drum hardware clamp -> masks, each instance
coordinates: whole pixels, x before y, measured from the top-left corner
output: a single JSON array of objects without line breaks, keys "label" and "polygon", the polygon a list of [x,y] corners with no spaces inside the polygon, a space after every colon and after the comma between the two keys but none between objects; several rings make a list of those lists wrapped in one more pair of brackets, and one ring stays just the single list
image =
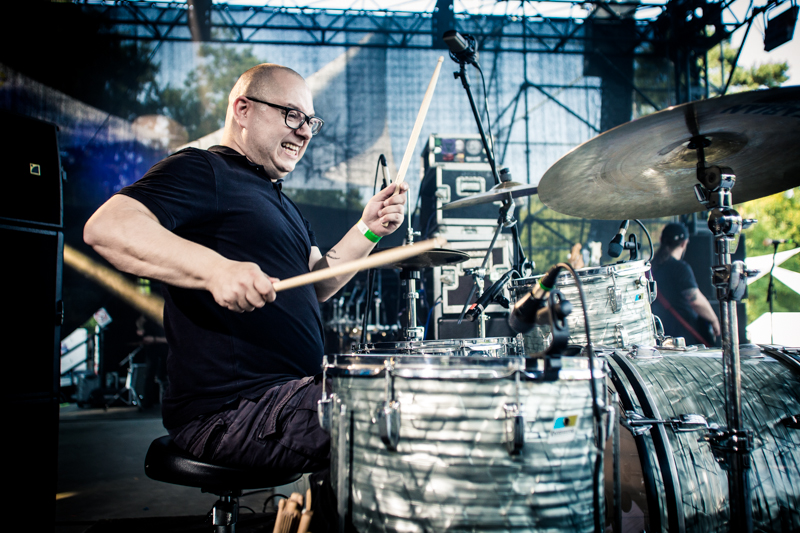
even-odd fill
[{"label": "drum hardware clamp", "polygon": [[745,469],[750,467],[750,454],[754,449],[754,440],[753,431],[748,429],[733,430],[712,427],[709,432],[704,436],[704,440],[708,442],[716,460],[724,470],[728,470],[731,463],[731,457],[738,456],[742,457]]},{"label": "drum hardware clamp", "polygon": [[394,387],[393,364],[390,360],[385,360],[385,400],[377,409],[373,422],[378,424],[380,437],[388,451],[397,451],[397,445],[399,441],[400,433],[400,402],[394,399]]},{"label": "drum hardware clamp", "polygon": [[702,415],[692,414],[681,414],[676,417],[665,420],[659,419],[648,418],[634,411],[625,411],[625,417],[621,421],[622,425],[627,429],[635,436],[643,435],[650,431],[655,424],[670,425],[675,433],[682,433],[694,431],[705,430],[718,431],[718,428],[709,425],[708,421]]}]

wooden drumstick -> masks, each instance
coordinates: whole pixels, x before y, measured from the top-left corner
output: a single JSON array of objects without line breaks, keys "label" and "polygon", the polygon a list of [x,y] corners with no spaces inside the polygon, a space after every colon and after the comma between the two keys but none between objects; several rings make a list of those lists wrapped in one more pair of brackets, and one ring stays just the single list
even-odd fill
[{"label": "wooden drumstick", "polygon": [[447,244],[446,240],[440,236],[408,246],[404,246],[387,250],[373,254],[365,258],[348,262],[343,264],[311,272],[283,280],[273,282],[273,289],[277,292],[302,286],[333,278],[338,276],[398,262],[405,259],[419,255],[435,248],[440,248]]},{"label": "wooden drumstick", "polygon": [[[399,194],[399,185],[403,182],[415,149],[421,129],[427,114],[433,95],[444,58],[440,56],[425,94],[413,128],[410,138],[394,183],[395,189],[392,196]],[[388,223],[383,223],[384,227],[388,226]]]},{"label": "wooden drumstick", "polygon": [[[440,56],[425,94],[419,111],[404,155],[394,183],[396,186],[403,182],[417,143],[418,138],[434,93],[435,88],[444,57]],[[399,193],[396,187],[394,194]]]}]

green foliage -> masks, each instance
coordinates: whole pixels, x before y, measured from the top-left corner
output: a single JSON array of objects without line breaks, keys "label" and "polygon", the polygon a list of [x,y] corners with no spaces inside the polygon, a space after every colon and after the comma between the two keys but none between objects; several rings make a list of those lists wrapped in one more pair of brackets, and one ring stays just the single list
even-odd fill
[{"label": "green foliage", "polygon": [[536,263],[536,272],[540,273],[546,270],[551,265],[568,259],[571,246],[575,243],[585,243],[590,227],[590,221],[559,213],[547,208],[536,195],[528,197],[528,203],[526,207],[517,209],[520,232],[520,240],[528,258]]},{"label": "green foliage", "polygon": [[[779,251],[787,250],[797,246],[800,241],[800,186],[788,191],[741,204],[735,207],[744,218],[754,218],[758,220],[757,224],[744,232],[747,239],[747,255],[750,257],[773,254],[773,246],[764,246],[763,241],[768,238],[791,238],[795,244],[780,246]],[[768,277],[766,276],[748,286],[747,312],[749,324],[768,311],[767,297]],[[797,311],[800,307],[800,295],[776,280],[776,294],[774,302],[774,311]],[[779,266],[789,270],[800,272],[800,257],[796,255]]]},{"label": "green foliage", "polygon": [[[788,64],[784,63],[767,63],[746,68],[738,65],[733,74],[728,93],[752,90],[765,87],[778,87],[787,80]],[[725,83],[730,75],[731,69],[738,52],[738,48],[734,48],[724,41],[720,46],[709,51],[707,55],[708,61],[708,72],[711,97],[721,94],[724,84],[722,74],[723,69],[725,73]],[[719,56],[722,51],[722,58]],[[724,69],[720,66],[724,64]]]},{"label": "green foliage", "polygon": [[182,88],[175,88],[168,86],[160,91],[161,108],[163,113],[185,126],[191,141],[221,128],[224,124],[229,92],[240,75],[250,68],[263,62],[254,55],[252,47],[240,49],[231,45],[201,44],[199,51],[199,63],[196,69],[188,74]]}]

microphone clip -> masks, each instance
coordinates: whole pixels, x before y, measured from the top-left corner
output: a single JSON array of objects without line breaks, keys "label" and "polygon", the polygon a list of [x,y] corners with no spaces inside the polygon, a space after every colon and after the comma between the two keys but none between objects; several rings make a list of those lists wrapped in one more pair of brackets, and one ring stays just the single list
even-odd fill
[{"label": "microphone clip", "polygon": [[477,43],[475,39],[472,35],[460,33],[454,30],[449,30],[443,34],[443,39],[450,49],[449,53],[450,57],[453,61],[462,65],[467,64],[477,64]]}]

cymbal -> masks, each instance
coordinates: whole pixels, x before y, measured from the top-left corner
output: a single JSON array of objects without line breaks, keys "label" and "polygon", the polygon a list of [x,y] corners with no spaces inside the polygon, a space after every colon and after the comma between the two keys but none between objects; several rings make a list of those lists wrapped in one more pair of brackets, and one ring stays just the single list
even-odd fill
[{"label": "cymbal", "polygon": [[800,86],[741,93],[679,105],[641,118],[609,130],[572,150],[548,169],[538,184],[540,198],[545,205],[560,213],[587,218],[614,220],[638,218],[652,218],[696,212],[706,209],[695,197],[697,153],[688,147],[691,138],[700,134],[711,143],[704,149],[706,167],[719,166],[732,168],[737,181],[731,190],[734,203],[740,203],[777,193],[800,185],[800,160],[797,156],[797,147],[800,143]]},{"label": "cymbal", "polygon": [[459,250],[439,249],[433,249],[394,263],[381,266],[380,268],[386,268],[412,270],[420,270],[426,268],[457,264],[465,261],[470,258],[469,254]]},{"label": "cymbal", "polygon": [[494,202],[503,200],[506,194],[511,194],[512,198],[515,198],[537,194],[537,186],[510,181],[503,182],[482,193],[475,194],[446,204],[441,207],[443,210],[470,206]]}]

